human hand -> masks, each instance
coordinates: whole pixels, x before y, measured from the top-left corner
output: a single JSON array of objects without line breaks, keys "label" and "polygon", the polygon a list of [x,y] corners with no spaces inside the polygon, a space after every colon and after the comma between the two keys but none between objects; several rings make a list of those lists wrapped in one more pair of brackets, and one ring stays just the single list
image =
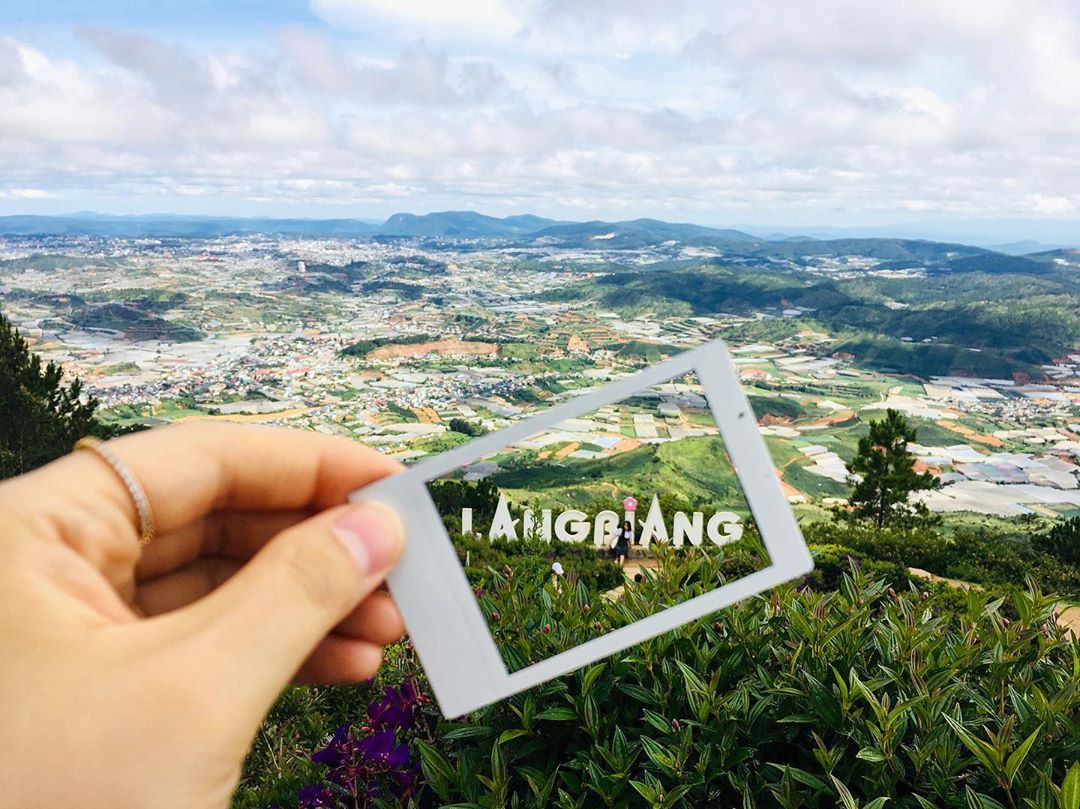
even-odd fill
[{"label": "human hand", "polygon": [[394,514],[375,504],[341,505],[350,491],[400,468],[371,449],[315,433],[197,422],[124,437],[107,445],[145,488],[158,536],[140,548],[134,501],[116,473],[92,451],[79,451],[0,486],[0,803],[21,808],[76,806],[86,809],[219,809],[228,805],[253,736],[274,699],[291,679],[309,682],[351,682],[371,677],[381,661],[381,646],[402,636],[402,619],[380,583],[402,550],[401,526]]}]

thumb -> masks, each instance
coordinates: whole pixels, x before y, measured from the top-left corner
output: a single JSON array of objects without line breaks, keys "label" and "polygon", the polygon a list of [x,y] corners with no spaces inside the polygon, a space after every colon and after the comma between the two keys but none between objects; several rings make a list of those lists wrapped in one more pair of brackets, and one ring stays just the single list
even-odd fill
[{"label": "thumb", "polygon": [[322,639],[381,583],[403,550],[403,526],[395,513],[378,503],[361,503],[328,510],[282,532],[261,549],[238,573],[193,608],[204,613],[198,620],[204,626],[198,642],[211,644],[210,657],[218,661],[216,679],[235,686],[230,696],[249,704],[259,718]]}]

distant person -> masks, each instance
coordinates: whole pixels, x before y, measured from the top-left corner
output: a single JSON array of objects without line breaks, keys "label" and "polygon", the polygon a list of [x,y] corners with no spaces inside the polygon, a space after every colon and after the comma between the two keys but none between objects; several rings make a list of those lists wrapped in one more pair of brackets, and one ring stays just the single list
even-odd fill
[{"label": "distant person", "polygon": [[624,521],[620,529],[618,529],[613,547],[615,560],[620,567],[624,566],[626,561],[629,556],[629,549],[634,537],[634,532],[630,521]]},{"label": "distant person", "polygon": [[551,565],[552,581],[553,587],[557,593],[561,593],[561,579],[564,575],[564,569],[560,562],[556,561]]}]

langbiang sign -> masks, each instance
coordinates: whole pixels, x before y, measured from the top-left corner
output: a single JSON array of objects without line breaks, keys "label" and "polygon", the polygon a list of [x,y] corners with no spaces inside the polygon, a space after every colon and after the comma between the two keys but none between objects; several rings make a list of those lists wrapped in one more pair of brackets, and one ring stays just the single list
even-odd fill
[{"label": "langbiang sign", "polygon": [[[549,542],[553,539],[564,542],[581,543],[590,539],[598,548],[610,545],[620,525],[628,520],[634,528],[638,543],[646,546],[654,542],[670,543],[673,547],[681,547],[686,543],[699,547],[706,539],[719,546],[740,540],[744,527],[741,516],[733,512],[719,511],[707,516],[702,512],[675,512],[670,527],[655,494],[645,519],[639,522],[634,518],[638,503],[632,497],[624,501],[624,516],[609,510],[599,512],[591,520],[587,514],[575,509],[564,510],[555,515],[551,509],[543,509],[538,516],[533,510],[525,509],[517,519],[510,513],[509,502],[501,495],[487,535],[489,539],[515,540],[534,537]],[[462,532],[468,534],[478,533],[473,524],[473,509],[463,507],[461,517]]]}]

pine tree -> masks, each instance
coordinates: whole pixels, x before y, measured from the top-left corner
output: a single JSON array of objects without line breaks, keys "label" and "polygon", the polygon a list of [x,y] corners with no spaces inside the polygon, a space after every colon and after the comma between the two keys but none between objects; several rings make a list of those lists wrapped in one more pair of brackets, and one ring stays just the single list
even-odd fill
[{"label": "pine tree", "polygon": [[922,503],[912,503],[909,498],[914,492],[940,488],[940,482],[930,473],[919,473],[914,470],[915,456],[908,451],[907,444],[916,440],[916,430],[899,411],[888,409],[884,419],[870,422],[869,435],[860,439],[856,456],[847,466],[853,491],[849,499],[851,516],[870,520],[879,528],[927,516],[929,512]]},{"label": "pine tree", "polygon": [[76,379],[65,385],[62,368],[54,363],[43,364],[40,357],[30,351],[27,343],[7,319],[0,313],[0,479],[20,474],[50,461],[70,451],[79,438],[98,429],[93,417],[98,403],[94,398],[84,396],[81,381]]}]

